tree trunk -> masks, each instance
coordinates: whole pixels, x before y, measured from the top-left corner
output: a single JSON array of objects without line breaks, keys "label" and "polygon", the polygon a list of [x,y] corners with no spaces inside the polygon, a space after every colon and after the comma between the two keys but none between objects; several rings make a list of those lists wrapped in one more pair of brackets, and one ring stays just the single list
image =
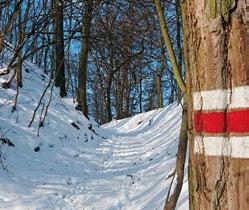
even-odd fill
[{"label": "tree trunk", "polygon": [[180,1],[182,0],[176,0],[175,10],[176,14],[176,42],[177,46],[178,60],[178,64],[181,75],[183,75],[182,68],[182,45],[181,28],[182,28],[181,23],[181,12]]},{"label": "tree trunk", "polygon": [[19,0],[21,1],[16,2],[13,13],[11,15],[9,18],[8,22],[6,23],[5,28],[1,29],[0,32],[0,53],[1,53],[4,47],[4,45],[5,35],[11,32],[13,26],[15,22],[16,18],[20,11],[21,3],[22,5],[23,0]]},{"label": "tree trunk", "polygon": [[1,52],[4,47],[4,34],[1,30],[0,33],[0,54]]},{"label": "tree trunk", "polygon": [[[181,21],[181,0],[176,0],[175,11],[176,9],[176,42],[177,46],[178,60],[178,64],[180,72],[181,75],[184,76],[184,69],[182,65],[183,61],[182,45],[182,41],[181,30],[182,26]],[[178,86],[177,88],[177,98],[179,103],[181,102],[182,98],[181,91],[180,93]]]},{"label": "tree trunk", "polygon": [[167,26],[166,20],[165,20],[160,0],[154,0],[154,5],[155,3],[156,8],[160,23],[161,32],[163,36],[164,42],[168,52],[169,58],[171,62],[173,72],[178,85],[182,93],[184,93],[186,90],[185,83],[182,77],[181,76],[179,66],[178,66],[175,54],[172,43],[171,42],[168,29]]},{"label": "tree trunk", "polygon": [[[23,86],[22,79],[22,64],[23,66],[22,57],[22,49],[20,49],[18,53],[18,63],[16,67],[16,78],[17,84],[20,88],[21,87]],[[19,11],[18,18],[18,46],[19,48],[22,44],[23,40],[23,35],[25,28],[23,23],[22,25],[22,15]],[[26,10],[28,10],[28,5],[27,8]],[[21,6],[20,4],[20,8],[21,10]]]},{"label": "tree trunk", "polygon": [[165,51],[164,42],[163,38],[161,38],[161,43],[160,41],[161,47],[161,59],[160,63],[161,62],[159,70],[160,71],[156,73],[156,85],[157,101],[157,108],[163,108],[163,97],[162,84],[162,80],[161,80],[163,73],[165,69],[166,57]]},{"label": "tree trunk", "polygon": [[139,110],[141,114],[143,111],[143,104],[142,106],[143,100],[143,83],[142,85],[143,79],[143,72],[141,68],[139,70]]},{"label": "tree trunk", "polygon": [[162,91],[161,78],[161,74],[160,76],[157,72],[156,77],[156,86],[157,102],[157,108],[163,108],[163,96]]},{"label": "tree trunk", "polygon": [[55,19],[55,42],[56,40],[55,49],[55,61],[56,65],[55,78],[55,86],[60,88],[60,95],[61,97],[65,97],[67,94],[65,84],[65,65],[64,58],[65,60],[64,51],[64,40],[63,17],[63,4],[62,0],[54,0],[55,8],[57,9],[57,13]]},{"label": "tree trunk", "polygon": [[169,190],[169,194],[170,194],[166,200],[165,207],[164,205],[164,210],[171,210],[175,209],[177,202],[178,199],[180,195],[183,183],[184,175],[184,167],[186,158],[186,154],[188,141],[188,131],[187,133],[188,127],[188,106],[186,98],[182,107],[182,120],[180,133],[178,149],[177,156],[175,171],[176,183],[175,185],[172,194]]},{"label": "tree trunk", "polygon": [[109,75],[107,87],[106,92],[107,92],[106,94],[107,96],[106,101],[107,115],[108,121],[106,122],[110,122],[112,119],[111,101],[111,91],[112,85],[113,75],[113,71],[112,69]]},{"label": "tree trunk", "polygon": [[[168,210],[175,209],[182,187],[184,175],[184,167],[186,155],[188,140],[188,115],[189,89],[186,85],[181,75],[180,69],[177,63],[175,55],[168,31],[166,22],[161,5],[160,0],[154,0],[154,4],[155,4],[160,23],[160,27],[163,37],[165,45],[169,54],[169,58],[173,69],[173,73],[178,86],[181,92],[184,97],[184,101],[182,117],[182,122],[179,140],[175,172],[174,178],[176,175],[176,183],[174,187],[172,194],[170,188],[169,190],[165,205],[163,209]],[[189,66],[186,66],[187,71]]]},{"label": "tree trunk", "polygon": [[85,13],[83,18],[82,33],[83,33],[81,49],[80,58],[79,70],[78,77],[78,102],[84,115],[84,116],[88,117],[87,98],[86,90],[87,88],[87,65],[89,49],[90,37],[90,28],[92,16],[93,6],[93,0],[90,0],[85,2]]},{"label": "tree trunk", "polygon": [[182,6],[184,33],[186,47],[184,51],[186,59],[185,63],[191,69],[190,74],[191,78],[188,84],[191,94],[189,101],[189,123],[190,157],[189,174],[190,210],[211,209],[215,209],[242,210],[249,209],[249,170],[248,166],[249,162],[249,78],[249,11],[248,13],[249,4],[248,0],[233,0],[229,1],[209,0],[204,1],[194,0],[185,0]]}]

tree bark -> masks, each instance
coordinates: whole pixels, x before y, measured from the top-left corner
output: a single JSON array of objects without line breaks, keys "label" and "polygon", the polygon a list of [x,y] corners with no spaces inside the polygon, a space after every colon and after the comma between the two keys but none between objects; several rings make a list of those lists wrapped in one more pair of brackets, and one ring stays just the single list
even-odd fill
[{"label": "tree bark", "polygon": [[64,34],[63,19],[64,21],[63,14],[63,1],[61,0],[54,0],[55,8],[57,9],[57,13],[55,19],[55,42],[56,40],[55,49],[55,62],[56,66],[55,75],[55,86],[60,88],[60,96],[63,97],[67,96],[67,94],[65,84],[65,66],[64,61],[65,57],[64,48]]},{"label": "tree bark", "polygon": [[80,60],[78,76],[78,102],[84,115],[84,116],[88,117],[87,97],[86,90],[87,92],[87,63],[89,50],[90,44],[90,28],[92,16],[93,6],[93,0],[90,0],[85,2],[85,13],[83,19],[82,31],[83,35],[81,47]]},{"label": "tree bark", "polygon": [[248,167],[249,161],[249,153],[248,149],[249,141],[249,124],[247,121],[249,118],[249,62],[249,11],[248,13],[249,3],[247,0],[233,0],[229,1],[209,0],[204,1],[194,0],[183,1],[182,8],[185,44],[184,54],[186,58],[185,62],[190,69],[189,73],[191,77],[188,83],[190,89],[191,97],[189,100],[189,138],[190,142],[189,147],[190,156],[189,167],[190,210],[209,209],[244,210],[249,208],[249,183],[248,185],[249,171]]}]

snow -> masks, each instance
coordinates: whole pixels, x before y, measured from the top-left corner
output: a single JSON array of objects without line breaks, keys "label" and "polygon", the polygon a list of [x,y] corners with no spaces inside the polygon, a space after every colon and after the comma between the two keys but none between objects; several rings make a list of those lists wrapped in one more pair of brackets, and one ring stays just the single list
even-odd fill
[{"label": "snow", "polygon": [[[9,89],[0,88],[0,138],[9,138],[16,146],[12,147],[0,143],[0,152],[5,169],[0,165],[0,209],[8,210],[13,209],[24,210],[63,209],[70,210],[76,209],[95,210],[141,210],[162,209],[171,180],[166,178],[174,169],[181,117],[181,107],[174,104],[162,109],[155,110],[118,121],[114,120],[108,124],[100,127],[86,119],[79,111],[75,110],[75,105],[70,98],[61,99],[56,88],[52,93],[52,101],[49,107],[44,127],[41,127],[38,135],[39,122],[42,106],[38,109],[34,122],[31,127],[28,127],[34,111],[49,80],[48,76],[33,64],[26,61],[23,67],[24,85],[18,97],[17,110],[12,112],[13,103],[16,92],[14,86]],[[188,189],[186,175],[177,210],[188,210]],[[42,102],[46,108],[51,92],[49,87]],[[0,82],[4,81],[5,77],[0,77]],[[38,147],[40,151],[35,152]]]}]

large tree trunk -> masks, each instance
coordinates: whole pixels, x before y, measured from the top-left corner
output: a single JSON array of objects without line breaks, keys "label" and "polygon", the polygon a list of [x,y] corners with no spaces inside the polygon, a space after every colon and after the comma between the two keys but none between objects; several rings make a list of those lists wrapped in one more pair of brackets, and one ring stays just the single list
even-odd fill
[{"label": "large tree trunk", "polygon": [[78,102],[84,115],[84,116],[88,117],[87,98],[86,90],[87,82],[87,63],[89,50],[90,36],[90,28],[92,16],[93,6],[93,0],[90,0],[85,2],[85,13],[83,18],[82,33],[83,34],[82,41],[80,57],[79,71],[78,76]]},{"label": "large tree trunk", "polygon": [[65,65],[64,58],[65,60],[64,51],[64,40],[63,17],[63,4],[62,0],[54,0],[55,8],[57,9],[57,13],[55,19],[55,42],[56,40],[55,49],[55,61],[56,65],[55,78],[55,86],[60,88],[60,95],[61,97],[65,97],[67,94],[65,84]]},{"label": "large tree trunk", "polygon": [[249,46],[249,4],[248,0],[229,0],[231,1],[211,0],[202,1],[196,0],[185,0],[182,6],[183,18],[183,23],[185,35],[185,48],[184,53],[187,58],[185,62],[190,70],[191,79],[188,84],[192,96],[189,100],[189,117],[190,161],[189,172],[190,210],[210,209],[249,210],[249,135]]}]

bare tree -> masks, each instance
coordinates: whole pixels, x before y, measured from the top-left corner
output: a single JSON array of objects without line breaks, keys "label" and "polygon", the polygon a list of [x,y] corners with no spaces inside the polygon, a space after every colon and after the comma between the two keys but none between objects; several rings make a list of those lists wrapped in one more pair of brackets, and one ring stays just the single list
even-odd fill
[{"label": "bare tree", "polygon": [[82,39],[80,56],[79,61],[78,83],[78,102],[82,111],[83,114],[87,117],[88,117],[87,96],[86,92],[87,90],[87,64],[89,51],[90,45],[90,29],[92,17],[93,7],[93,0],[90,0],[85,2],[85,10],[83,19],[82,30]]},{"label": "bare tree", "polygon": [[65,84],[65,62],[64,43],[64,28],[63,24],[64,22],[63,7],[64,3],[63,0],[53,0],[54,2],[54,7],[57,11],[54,19],[55,23],[54,29],[55,43],[55,58],[56,68],[55,86],[60,88],[60,96],[64,98],[67,94]]}]

